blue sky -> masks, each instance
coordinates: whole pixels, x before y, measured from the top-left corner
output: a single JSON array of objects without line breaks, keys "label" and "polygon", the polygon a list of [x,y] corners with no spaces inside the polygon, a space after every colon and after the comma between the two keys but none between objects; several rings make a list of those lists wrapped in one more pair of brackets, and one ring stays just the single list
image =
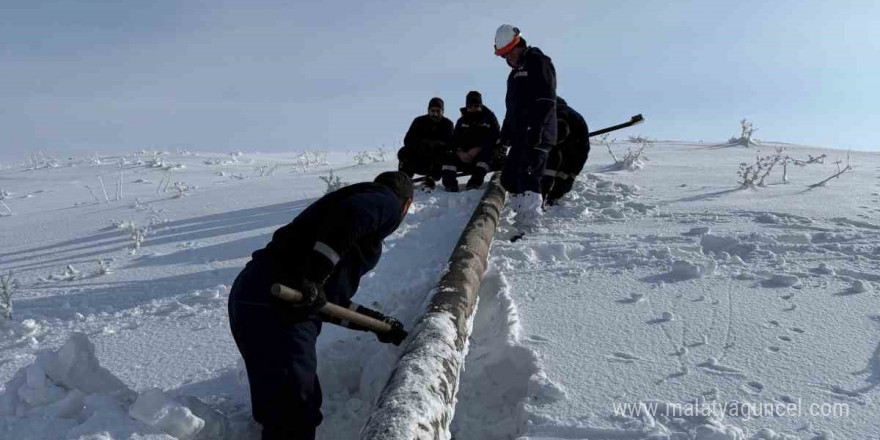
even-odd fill
[{"label": "blue sky", "polygon": [[880,112],[879,1],[860,1],[524,1],[482,2],[322,1],[37,1],[11,0],[0,3],[0,156],[25,157],[32,151],[113,151],[155,148],[219,151],[300,151],[304,149],[358,149],[399,146],[412,118],[424,113],[430,96],[444,97],[448,116],[454,120],[468,90],[481,90],[485,102],[502,118],[507,65],[492,53],[494,31],[501,22],[519,25],[529,43],[539,47],[553,59],[558,73],[558,93],[585,116],[593,129],[620,122],[643,112],[646,123],[619,136],[642,134],[653,138],[718,141],[737,134],[742,117],[754,120],[757,138],[839,148],[880,149]]}]

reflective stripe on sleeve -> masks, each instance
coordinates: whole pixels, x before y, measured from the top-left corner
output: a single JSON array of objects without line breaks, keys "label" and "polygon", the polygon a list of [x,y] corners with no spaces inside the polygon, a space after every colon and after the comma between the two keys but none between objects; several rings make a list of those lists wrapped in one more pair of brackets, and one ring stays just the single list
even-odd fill
[{"label": "reflective stripe on sleeve", "polygon": [[315,242],[313,249],[327,258],[335,266],[339,262],[340,258],[339,254],[329,246],[322,242]]},{"label": "reflective stripe on sleeve", "polygon": [[443,165],[442,167],[442,171],[457,171],[457,167],[453,165]]},{"label": "reflective stripe on sleeve", "polygon": [[487,171],[487,172],[490,171],[490,167],[487,163],[483,162],[479,162],[475,165],[478,167],[483,169]]}]

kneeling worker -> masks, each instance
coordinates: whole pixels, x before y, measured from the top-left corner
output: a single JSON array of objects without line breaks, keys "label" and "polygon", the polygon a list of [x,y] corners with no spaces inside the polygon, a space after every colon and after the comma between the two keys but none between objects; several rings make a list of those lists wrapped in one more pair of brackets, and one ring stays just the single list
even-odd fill
[{"label": "kneeling worker", "polygon": [[426,175],[425,188],[435,188],[435,180],[440,178],[443,161],[447,152],[452,148],[453,122],[444,116],[444,101],[436,96],[430,100],[428,106],[428,113],[414,119],[404,139],[404,145],[398,152],[399,170],[407,174],[411,179],[415,174]]},{"label": "kneeling worker", "polygon": [[466,95],[466,107],[461,109],[461,116],[456,123],[453,139],[454,149],[447,153],[443,168],[443,184],[446,191],[457,192],[459,187],[456,177],[457,172],[463,171],[471,175],[465,189],[473,189],[478,188],[482,185],[486,175],[492,168],[495,151],[499,136],[500,128],[495,114],[487,107],[482,104],[482,98],[480,92],[472,91]]}]

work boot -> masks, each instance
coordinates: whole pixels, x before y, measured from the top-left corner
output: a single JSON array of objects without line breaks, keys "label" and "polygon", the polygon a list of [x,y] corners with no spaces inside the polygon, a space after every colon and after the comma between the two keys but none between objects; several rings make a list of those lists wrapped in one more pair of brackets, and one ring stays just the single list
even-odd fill
[{"label": "work boot", "polygon": [[466,190],[479,189],[483,184],[486,173],[479,169],[473,173],[471,177],[466,184]]},{"label": "work boot", "polygon": [[442,178],[442,183],[444,187],[447,192],[459,192],[459,183],[458,183],[455,170],[444,170]]},{"label": "work boot", "polygon": [[424,181],[423,184],[423,188],[426,190],[430,191],[435,189],[436,187],[436,183],[435,179],[429,176],[426,176]]}]

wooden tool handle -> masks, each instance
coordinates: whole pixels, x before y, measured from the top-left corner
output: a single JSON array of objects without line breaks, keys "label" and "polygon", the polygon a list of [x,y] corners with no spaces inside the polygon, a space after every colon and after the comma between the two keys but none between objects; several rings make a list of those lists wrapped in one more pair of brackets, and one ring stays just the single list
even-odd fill
[{"label": "wooden tool handle", "polygon": [[[342,307],[336,304],[329,302],[318,311],[323,314],[359,325],[377,333],[386,333],[391,331],[391,326],[385,322],[379,320],[362,314],[350,309]],[[298,303],[302,301],[304,297],[302,293],[297,290],[281,284],[277,283],[272,285],[271,290],[272,295],[278,298],[289,302]]]}]

